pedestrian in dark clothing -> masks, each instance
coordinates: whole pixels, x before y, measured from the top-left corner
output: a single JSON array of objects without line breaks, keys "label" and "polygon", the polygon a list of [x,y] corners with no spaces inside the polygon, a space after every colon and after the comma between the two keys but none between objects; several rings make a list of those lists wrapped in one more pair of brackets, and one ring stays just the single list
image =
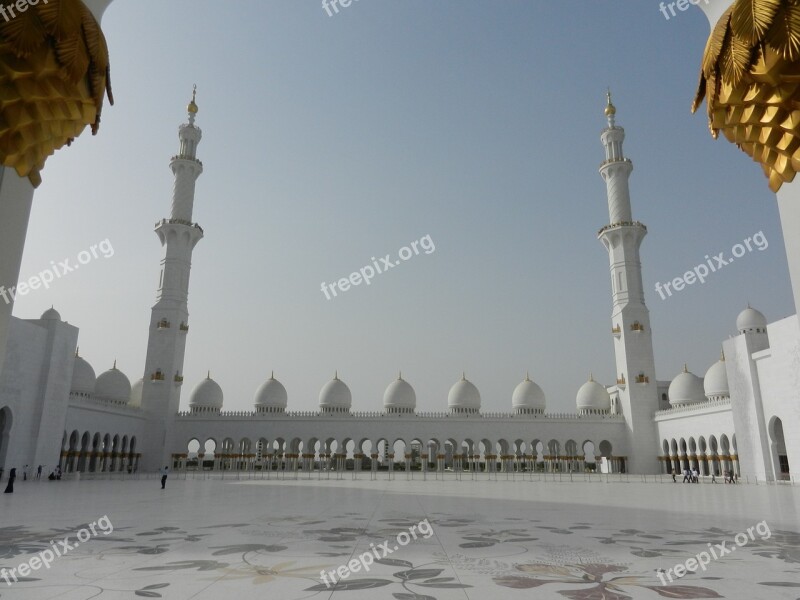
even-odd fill
[{"label": "pedestrian in dark clothing", "polygon": [[36,477],[37,480],[41,479],[42,471],[43,467],[40,464],[37,468],[37,472]]},{"label": "pedestrian in dark clothing", "polygon": [[16,468],[12,468],[10,472],[7,486],[4,493],[13,493],[14,489],[14,483],[16,476]]},{"label": "pedestrian in dark clothing", "polygon": [[673,482],[677,482],[676,477],[676,471],[674,468],[672,471],[672,478]]},{"label": "pedestrian in dark clothing", "polygon": [[168,468],[166,465],[161,471],[161,489],[165,489],[165,485],[167,480],[168,474]]}]

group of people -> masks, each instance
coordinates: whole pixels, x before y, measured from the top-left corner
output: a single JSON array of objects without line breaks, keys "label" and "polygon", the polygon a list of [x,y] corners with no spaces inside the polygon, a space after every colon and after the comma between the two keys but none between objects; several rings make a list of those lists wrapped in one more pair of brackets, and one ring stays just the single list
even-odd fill
[{"label": "group of people", "polygon": [[[14,484],[17,477],[17,468],[11,468],[9,475],[7,484],[4,493],[14,493]],[[51,480],[60,480],[62,473],[61,467],[57,466],[55,470],[51,472],[47,479]],[[43,465],[39,465],[35,473],[35,480],[40,480],[42,475]],[[23,481],[28,480],[29,470],[29,466],[25,465],[23,468]],[[0,479],[2,476],[2,469],[0,469]]]},{"label": "group of people", "polygon": [[[683,471],[683,483],[699,483],[699,473],[697,469],[693,469],[685,468]],[[734,471],[726,471],[724,473],[724,483],[729,483],[736,484],[736,475]],[[673,482],[677,482],[676,477],[677,473],[675,469],[671,471]],[[711,483],[716,483],[716,475],[712,470],[711,475]]]},{"label": "group of people", "polygon": [[[9,473],[8,482],[4,493],[14,493],[14,485],[17,475],[16,476],[17,468],[12,468]],[[57,466],[55,470],[51,472],[47,479],[51,480],[61,480],[62,470],[60,466]],[[166,466],[161,471],[161,489],[165,489],[165,487],[170,467]],[[27,480],[28,476],[28,464],[23,469],[23,480]],[[39,465],[36,474],[36,479],[40,479],[43,467],[42,465]],[[2,469],[0,469],[0,478],[2,475]]]}]

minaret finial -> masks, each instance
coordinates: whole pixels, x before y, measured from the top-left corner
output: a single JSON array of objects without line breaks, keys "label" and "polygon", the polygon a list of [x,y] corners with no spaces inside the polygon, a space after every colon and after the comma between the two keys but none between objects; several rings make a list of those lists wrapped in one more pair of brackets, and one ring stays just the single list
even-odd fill
[{"label": "minaret finial", "polygon": [[593,373],[591,371],[590,374],[589,381],[592,382],[594,381],[593,377]]},{"label": "minaret finial", "polygon": [[117,366],[116,364],[117,362],[115,358],[114,360],[112,370],[116,370]]},{"label": "minaret finial", "polygon": [[402,372],[401,369],[398,373],[398,380],[402,380]]},{"label": "minaret finial", "polygon": [[274,379],[274,370],[272,370],[271,373],[271,375],[270,379]]},{"label": "minaret finial", "polygon": [[335,372],[334,380],[338,380],[339,379],[338,376],[338,369],[336,369]]},{"label": "minaret finial", "polygon": [[530,371],[526,370],[526,376],[525,381],[530,381],[529,372]]},{"label": "minaret finial", "polygon": [[462,371],[462,381],[465,381],[466,379],[465,375],[465,371]]},{"label": "minaret finial", "polygon": [[690,372],[689,371],[688,368],[688,364],[686,363],[685,362],[683,372],[686,373]]},{"label": "minaret finial", "polygon": [[207,373],[207,379],[211,379],[210,372],[210,370],[208,370]]},{"label": "minaret finial", "polygon": [[615,119],[616,109],[612,102],[612,97],[611,92],[609,87],[607,90],[607,105],[604,112],[608,119],[609,125],[610,127],[614,127],[614,123]]},{"label": "minaret finial", "polygon": [[196,83],[193,87],[192,99],[187,108],[189,115],[189,122],[192,126],[194,124],[195,116],[199,112],[199,108],[196,103],[196,92],[197,88]]}]

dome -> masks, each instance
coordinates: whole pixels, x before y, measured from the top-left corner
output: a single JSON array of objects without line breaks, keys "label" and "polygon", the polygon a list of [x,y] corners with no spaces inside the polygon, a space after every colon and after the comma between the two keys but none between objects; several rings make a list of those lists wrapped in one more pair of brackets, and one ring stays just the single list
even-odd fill
[{"label": "dome", "polygon": [[515,412],[536,410],[534,411],[543,412],[546,407],[546,402],[544,393],[540,387],[534,382],[533,382],[526,373],[526,377],[515,389],[512,396],[512,407]]},{"label": "dome", "polygon": [[720,360],[713,364],[706,373],[704,380],[704,384],[705,396],[709,398],[716,397],[730,397],[724,353]]},{"label": "dome", "polygon": [[130,400],[131,390],[131,385],[129,380],[126,375],[116,368],[116,360],[114,366],[109,370],[97,377],[95,388],[95,397],[102,399],[122,403],[126,403]]},{"label": "dome", "polygon": [[352,397],[351,392],[347,385],[338,378],[338,371],[333,380],[329,381],[320,391],[319,400],[320,409],[324,412],[349,412],[352,402]]},{"label": "dome", "polygon": [[672,406],[676,406],[697,403],[705,401],[705,393],[703,385],[703,380],[699,377],[688,371],[688,367],[684,366],[684,371],[674,378],[669,387],[668,393],[669,401]]},{"label": "dome", "polygon": [[73,371],[70,392],[88,395],[94,395],[96,383],[96,375],[94,370],[90,364],[76,353]]},{"label": "dome", "polygon": [[579,412],[588,411],[610,411],[611,405],[611,401],[610,396],[604,386],[594,380],[591,374],[589,380],[579,388],[576,398],[576,405]]},{"label": "dome", "polygon": [[59,312],[57,311],[51,306],[51,308],[46,310],[40,317],[41,320],[54,320],[61,321],[61,317]]},{"label": "dome", "polygon": [[750,332],[755,332],[766,333],[767,323],[766,317],[759,311],[752,308],[749,306],[739,314],[736,321],[737,330],[741,333]]},{"label": "dome", "polygon": [[142,396],[144,381],[142,377],[133,384],[131,391],[130,400],[128,405],[132,407],[139,408],[141,407],[142,400]]},{"label": "dome", "polygon": [[466,379],[463,373],[461,380],[452,386],[448,395],[448,407],[451,411],[458,412],[479,412],[481,405],[481,399],[480,394],[476,386]]},{"label": "dome", "polygon": [[409,383],[402,379],[402,375],[400,373],[397,379],[390,383],[384,394],[383,401],[384,409],[388,412],[414,412],[416,405],[416,396],[415,391]]},{"label": "dome", "polygon": [[221,387],[211,378],[209,373],[206,379],[200,382],[193,390],[190,396],[189,407],[221,409],[223,405],[223,392]]},{"label": "dome", "polygon": [[274,378],[274,373],[265,383],[260,386],[255,395],[255,404],[256,408],[285,410],[288,402],[288,397],[286,389],[281,382]]}]

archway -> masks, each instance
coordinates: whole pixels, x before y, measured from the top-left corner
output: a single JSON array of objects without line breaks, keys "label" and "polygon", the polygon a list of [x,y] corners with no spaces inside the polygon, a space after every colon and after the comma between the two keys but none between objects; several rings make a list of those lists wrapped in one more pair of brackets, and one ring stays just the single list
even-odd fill
[{"label": "archway", "polygon": [[775,476],[777,480],[790,480],[790,469],[783,428],[782,421],[779,417],[774,417],[770,425],[771,453],[772,454]]}]

